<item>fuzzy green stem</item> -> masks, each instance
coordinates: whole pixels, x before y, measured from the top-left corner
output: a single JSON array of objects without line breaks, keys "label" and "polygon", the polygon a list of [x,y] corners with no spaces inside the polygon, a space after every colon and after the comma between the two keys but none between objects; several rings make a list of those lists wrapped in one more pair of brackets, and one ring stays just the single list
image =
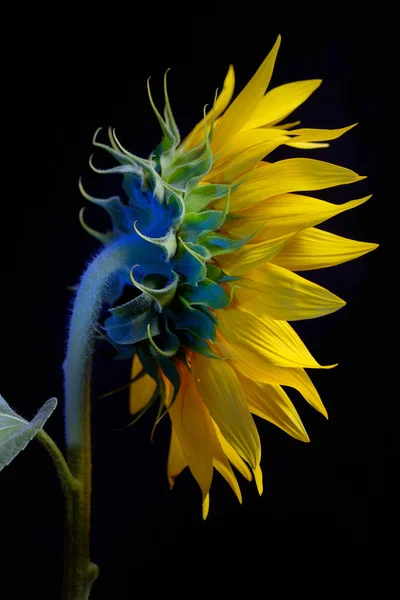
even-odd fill
[{"label": "fuzzy green stem", "polygon": [[72,494],[67,499],[63,600],[88,600],[91,587],[98,574],[98,567],[89,561],[90,527],[91,477],[92,468],[91,461],[90,394],[91,366],[94,344],[95,329],[103,302],[104,294],[111,277],[118,271],[125,269],[131,265],[131,245],[127,237],[103,249],[89,265],[80,282],[74,304],[71,319],[66,358],[64,364],[65,386],[65,407],[67,458],[69,469],[78,483]]},{"label": "fuzzy green stem", "polygon": [[78,488],[79,484],[77,480],[73,477],[66,461],[62,453],[56,444],[48,434],[41,428],[36,434],[36,437],[46,449],[53,461],[60,481],[63,493],[66,501],[74,491]]}]

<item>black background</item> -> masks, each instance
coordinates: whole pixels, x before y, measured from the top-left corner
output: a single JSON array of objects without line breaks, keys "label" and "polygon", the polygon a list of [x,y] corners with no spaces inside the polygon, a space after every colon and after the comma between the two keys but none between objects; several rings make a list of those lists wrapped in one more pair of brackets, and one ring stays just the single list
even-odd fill
[{"label": "black background", "polygon": [[[375,576],[383,587],[391,570],[386,541],[391,539],[394,515],[386,484],[392,473],[386,463],[393,450],[388,424],[394,398],[384,390],[388,373],[383,339],[391,325],[393,298],[381,274],[386,270],[384,217],[394,196],[389,184],[390,139],[395,127],[392,80],[395,71],[394,16],[384,4],[372,12],[364,4],[353,3],[331,6],[299,3],[272,10],[265,5],[228,7],[217,16],[211,6],[189,4],[183,12],[171,7],[116,5],[84,14],[63,11],[26,14],[8,22],[11,39],[4,57],[3,161],[1,393],[17,412],[30,419],[47,398],[55,395],[61,403],[45,428],[63,448],[62,366],[71,293],[66,287],[74,284],[98,244],[80,228],[77,215],[84,202],[77,188],[78,177],[83,175],[87,189],[106,197],[119,182],[93,175],[88,166],[92,134],[98,126],[114,125],[126,148],[146,157],[159,141],[159,129],[147,100],[146,79],[151,74],[154,98],[162,104],[162,74],[170,66],[170,99],[183,135],[200,119],[203,105],[212,101],[215,88],[221,86],[228,65],[233,62],[240,91],[272,47],[278,33],[284,36],[271,85],[302,79],[323,78],[324,84],[296,114],[304,127],[336,128],[359,122],[359,126],[324,150],[303,154],[344,165],[369,178],[357,184],[314,195],[340,202],[374,193],[370,202],[323,225],[326,229],[345,236],[382,244],[378,250],[353,262],[309,275],[348,301],[345,309],[322,319],[294,325],[321,364],[339,363],[338,369],[310,373],[329,412],[329,422],[311,409],[299,396],[291,394],[311,438],[311,444],[298,443],[267,423],[258,422],[263,446],[264,494],[260,499],[253,484],[240,480],[244,501],[241,507],[225,482],[215,474],[208,520],[202,522],[199,489],[186,470],[170,493],[166,476],[168,437],[167,420],[159,426],[153,445],[149,439],[153,413],[125,431],[118,431],[129,419],[126,393],[93,402],[93,450],[94,464],[92,558],[102,570],[93,588],[92,599],[115,597],[125,599],[168,592],[180,596],[196,593],[268,592],[275,588],[285,592],[290,581],[304,591],[316,582],[325,595],[336,582],[359,591],[370,587]],[[6,589],[13,581],[14,591],[3,597],[58,599],[62,572],[63,511],[61,490],[50,460],[36,441],[0,474],[1,541]],[[130,372],[128,363],[115,363],[99,352],[94,373],[94,397],[123,383]],[[288,150],[276,152],[274,159],[296,155]],[[88,219],[93,224],[99,218],[91,207]],[[108,165],[97,151],[96,165]]]}]

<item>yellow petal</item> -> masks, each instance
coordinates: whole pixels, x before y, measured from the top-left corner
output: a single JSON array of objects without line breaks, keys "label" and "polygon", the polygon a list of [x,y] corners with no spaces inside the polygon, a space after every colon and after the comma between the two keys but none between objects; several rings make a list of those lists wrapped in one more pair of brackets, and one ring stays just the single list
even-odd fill
[{"label": "yellow petal", "polygon": [[[304,158],[293,158],[271,163],[266,163],[250,173],[243,184],[231,194],[230,210],[234,212],[248,209],[252,206],[275,195],[298,191],[309,191],[323,189],[356,182],[365,178],[346,168],[319,160]],[[224,205],[219,200],[216,205]]]},{"label": "yellow petal", "polygon": [[321,368],[309,352],[300,338],[289,324],[284,321],[277,321],[264,317],[258,318],[237,308],[231,308],[217,311],[217,317],[222,333],[227,340],[236,347],[237,354],[246,360],[259,364],[269,363],[277,366],[290,367],[296,367]]},{"label": "yellow petal", "polygon": [[210,503],[210,497],[208,493],[207,495],[203,502],[202,507],[202,514],[203,520],[206,520],[207,516],[208,516]]},{"label": "yellow petal", "polygon": [[243,131],[238,133],[215,161],[213,164],[213,171],[221,165],[231,160],[240,154],[246,151],[253,146],[266,142],[270,142],[278,140],[285,141],[290,141],[293,139],[285,131],[274,128],[263,129]]},{"label": "yellow petal", "polygon": [[210,428],[211,423],[210,418],[201,398],[197,392],[193,382],[193,378],[181,369],[181,387],[176,399],[170,408],[169,412],[172,424],[189,467],[201,489],[204,501],[209,491],[213,474],[213,459]]},{"label": "yellow petal", "polygon": [[[213,448],[213,462],[214,466],[231,487],[238,499],[241,504],[242,502],[242,497],[239,485],[235,475],[227,457],[218,438],[215,425],[213,424],[212,446]],[[238,457],[241,461],[240,457]]]},{"label": "yellow petal", "polygon": [[225,112],[219,123],[216,125],[212,145],[213,154],[217,154],[223,150],[235,135],[246,123],[254,112],[263,96],[271,78],[281,38],[279,36],[273,48],[250,81]]},{"label": "yellow petal", "polygon": [[306,80],[304,81],[292,82],[275,88],[269,91],[260,102],[250,119],[246,123],[245,127],[246,129],[264,126],[268,125],[272,125],[284,119],[305,101],[309,98],[309,97],[319,86],[323,80]]},{"label": "yellow petal", "polygon": [[309,319],[332,313],[345,305],[344,301],[324,288],[297,275],[288,270],[273,264],[266,264],[263,268],[247,273],[247,277],[229,285],[235,288],[234,293],[235,303],[240,309],[260,317],[264,315],[273,319],[290,321],[294,320]]},{"label": "yellow petal", "polygon": [[266,226],[252,239],[253,243],[300,231],[300,230],[317,225],[336,215],[364,204],[371,196],[351,201],[338,205],[303,195],[291,194],[282,194],[268,199],[246,211],[241,212],[239,218],[224,223],[224,231],[234,237],[245,238],[264,224]]},{"label": "yellow petal", "polygon": [[[224,81],[223,87],[221,92],[217,97],[214,110],[214,118],[217,119],[226,109],[233,95],[235,83],[235,77],[233,65],[230,65]],[[182,144],[186,150],[193,148],[201,142],[204,138],[204,120],[201,120],[187,137]],[[206,118],[208,126],[211,121],[213,112],[211,109],[207,114]]]},{"label": "yellow petal", "polygon": [[228,274],[238,276],[246,274],[248,271],[253,270],[265,264],[273,258],[276,254],[280,252],[291,235],[291,234],[253,244],[247,244],[239,250],[225,255],[218,256],[218,265]]},{"label": "yellow petal", "polygon": [[301,441],[309,442],[309,438],[302,422],[292,402],[282,388],[278,385],[274,385],[258,383],[242,375],[239,378],[243,389],[251,412],[264,419],[272,423],[293,437]]},{"label": "yellow petal", "polygon": [[175,483],[177,477],[188,464],[181,447],[176,433],[173,427],[171,427],[171,434],[167,467],[168,480],[170,485],[170,489],[172,489]]},{"label": "yellow petal", "polygon": [[282,143],[288,142],[292,139],[285,132],[270,128],[272,129],[266,129],[252,130],[239,132],[231,141],[229,145],[215,161],[211,171],[207,176],[207,182],[228,182],[250,170],[263,158]]},{"label": "yellow petal", "polygon": [[261,465],[258,465],[256,469],[254,471],[254,475],[257,488],[258,491],[260,496],[262,495],[263,491],[263,477],[262,472]]},{"label": "yellow petal", "polygon": [[249,481],[253,480],[252,479],[252,475],[250,470],[245,462],[223,436],[218,427],[214,421],[214,424],[217,434],[218,439],[220,443],[224,453],[230,462],[241,474],[244,477]]},{"label": "yellow petal", "polygon": [[272,259],[274,263],[287,269],[295,271],[310,270],[337,265],[361,256],[377,248],[379,244],[361,242],[341,237],[331,233],[315,228],[309,228],[292,237],[285,245],[279,253]]},{"label": "yellow petal", "polygon": [[[130,385],[129,403],[130,413],[134,414],[142,410],[148,403],[156,388],[156,383],[147,373]],[[132,380],[142,369],[142,366],[136,353],[132,362],[131,375]]]},{"label": "yellow petal", "polygon": [[283,124],[280,124],[272,128],[275,128],[279,130],[289,130],[297,126],[302,122],[300,121],[296,121],[294,122],[287,123]]},{"label": "yellow petal", "polygon": [[343,128],[335,129],[314,129],[308,128],[296,129],[289,131],[290,135],[299,136],[293,138],[292,142],[315,142],[335,140],[356,126],[356,123],[351,125]]},{"label": "yellow petal", "polygon": [[196,387],[215,422],[223,435],[235,450],[255,469],[260,460],[260,439],[252,417],[246,403],[236,374],[230,365],[221,360],[210,359],[195,353],[192,358],[192,371]]},{"label": "yellow petal", "polygon": [[306,142],[286,142],[285,145],[296,148],[300,149],[315,150],[313,149],[325,148],[330,147],[328,143]]},{"label": "yellow petal", "polygon": [[[271,364],[262,364],[251,362],[240,357],[240,353],[236,353],[232,346],[228,346],[228,350],[231,356],[235,358],[232,362],[235,371],[259,382],[277,385],[281,385],[291,387],[299,391],[308,403],[319,412],[328,418],[327,412],[316,389],[308,375],[303,369],[279,367]],[[227,347],[227,342],[225,342],[225,348]]]},{"label": "yellow petal", "polygon": [[243,175],[252,169],[264,158],[289,138],[283,138],[279,140],[269,141],[255,145],[236,155],[230,160],[212,169],[211,173],[207,174],[207,182],[212,183],[231,183],[234,179]]}]

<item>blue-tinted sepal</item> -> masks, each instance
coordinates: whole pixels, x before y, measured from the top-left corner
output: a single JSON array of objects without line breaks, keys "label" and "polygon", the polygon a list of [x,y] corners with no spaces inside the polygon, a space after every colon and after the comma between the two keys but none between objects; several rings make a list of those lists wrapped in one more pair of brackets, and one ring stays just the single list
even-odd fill
[{"label": "blue-tinted sepal", "polygon": [[193,160],[194,156],[198,156],[196,148],[194,153],[184,153],[179,156],[176,164],[173,163],[163,174],[167,182],[173,185],[177,188],[187,193],[192,189],[205,177],[212,167],[212,155],[210,141],[210,136],[207,129],[207,122],[204,108],[204,135],[205,133],[204,143],[199,157]]},{"label": "blue-tinted sepal", "polygon": [[172,263],[174,270],[184,277],[185,281],[191,285],[195,285],[205,277],[206,274],[205,257],[198,252],[199,248],[195,245],[188,243],[187,244],[181,240],[179,240],[176,254],[172,261]]},{"label": "blue-tinted sepal", "polygon": [[[138,289],[146,294],[154,300],[154,304],[158,306],[158,312],[161,312],[162,308],[171,302],[175,295],[179,279],[178,273],[171,271],[172,281],[168,282],[164,287],[157,288],[156,276],[157,274],[146,275],[147,279],[146,284],[140,281],[133,276],[133,272],[135,268],[139,267],[139,265],[134,265],[131,270],[130,275],[132,282]],[[144,280],[143,271],[140,277]],[[154,284],[152,280],[152,275],[153,275]]]},{"label": "blue-tinted sepal", "polygon": [[[81,179],[79,181],[79,190],[84,198],[94,204],[106,210],[112,222],[113,228],[113,234],[117,233],[121,234],[130,234],[132,231],[132,224],[134,217],[134,209],[122,203],[121,198],[116,195],[106,199],[102,199],[96,198],[88,194],[83,187]],[[117,238],[114,234],[113,239]],[[107,243],[112,240],[110,235],[110,239]]]},{"label": "blue-tinted sepal", "polygon": [[169,70],[168,68],[164,75],[164,96],[165,102],[164,113],[165,121],[170,131],[174,137],[175,141],[175,146],[179,145],[181,140],[180,133],[174,118],[171,107],[169,99],[167,81],[167,77]]},{"label": "blue-tinted sepal", "polygon": [[199,282],[197,286],[183,286],[179,289],[180,295],[181,293],[190,305],[202,305],[212,309],[222,309],[229,305],[230,301],[229,294],[217,283],[205,277],[203,280]]},{"label": "blue-tinted sepal", "polygon": [[177,231],[180,226],[184,218],[185,212],[185,207],[184,202],[180,194],[170,191],[166,192],[166,203],[170,215],[171,223]]},{"label": "blue-tinted sepal", "polygon": [[201,234],[198,241],[200,244],[209,250],[211,256],[226,254],[237,250],[243,247],[250,239],[254,237],[254,233],[241,240],[233,239],[227,236],[206,231]]},{"label": "blue-tinted sepal", "polygon": [[185,206],[187,212],[199,212],[203,210],[213,201],[214,201],[228,196],[230,188],[232,192],[239,186],[230,184],[204,184],[198,186],[185,196]]},{"label": "blue-tinted sepal", "polygon": [[236,281],[242,278],[238,276],[230,276],[224,273],[222,269],[215,264],[209,263],[207,266],[207,275],[206,273],[207,278],[217,283],[223,283],[231,281]]},{"label": "blue-tinted sepal", "polygon": [[179,340],[177,336],[169,329],[166,317],[164,312],[164,322],[159,334],[154,340],[151,333],[150,326],[148,326],[148,334],[149,342],[153,349],[156,353],[158,358],[159,356],[166,357],[171,357],[175,355],[179,347]]},{"label": "blue-tinted sepal", "polygon": [[[178,145],[179,141],[179,131],[177,137],[176,137],[170,125],[169,119],[164,120],[156,107],[151,94],[150,83],[150,78],[147,79],[147,87],[149,100],[154,113],[155,114],[163,133],[163,137],[160,143],[152,153],[152,157],[151,158],[155,160],[158,170],[161,171],[161,157]],[[175,121],[173,121],[176,130],[177,132]],[[166,86],[165,79],[164,82]]]},{"label": "blue-tinted sepal", "polygon": [[215,341],[215,327],[212,316],[207,310],[207,314],[199,308],[192,308],[189,304],[183,297],[179,297],[176,302],[171,305],[166,309],[168,316],[170,316],[173,321],[174,325],[176,331],[182,330],[186,330],[190,331],[202,339],[209,339]]},{"label": "blue-tinted sepal", "polygon": [[177,247],[176,237],[173,229],[169,230],[166,235],[158,238],[149,237],[140,232],[137,226],[137,221],[135,221],[133,225],[135,231],[139,237],[148,242],[161,247],[165,251],[167,260],[171,259],[174,255],[176,251]]},{"label": "blue-tinted sepal", "polygon": [[161,356],[158,359],[159,367],[163,372],[165,376],[171,383],[173,387],[173,392],[172,396],[169,400],[169,404],[161,414],[160,414],[156,423],[157,424],[164,415],[168,411],[175,401],[175,400],[180,389],[181,382],[179,372],[175,365],[174,361],[167,357]]},{"label": "blue-tinted sepal", "polygon": [[83,215],[86,207],[82,207],[79,213],[79,221],[84,230],[93,237],[102,243],[102,244],[107,245],[111,243],[116,240],[118,236],[113,232],[111,231],[103,233],[96,230],[90,227],[84,220]]},{"label": "blue-tinted sepal", "polygon": [[157,313],[154,308],[154,302],[152,298],[143,294],[126,303],[116,308],[109,309],[113,316],[107,318],[104,324],[104,328],[109,338],[115,343],[123,345],[131,344],[135,344],[148,338],[148,325],[153,336],[158,335],[160,331],[157,317]]},{"label": "blue-tinted sepal", "polygon": [[193,351],[209,358],[216,359],[222,359],[212,351],[208,343],[204,340],[195,335],[189,331],[185,331],[183,335],[182,343],[188,348]]},{"label": "blue-tinted sepal", "polygon": [[222,223],[223,211],[215,210],[207,210],[197,214],[195,213],[186,213],[179,231],[179,234],[182,239],[186,241],[197,243],[200,234],[206,230],[213,231],[219,228]]}]

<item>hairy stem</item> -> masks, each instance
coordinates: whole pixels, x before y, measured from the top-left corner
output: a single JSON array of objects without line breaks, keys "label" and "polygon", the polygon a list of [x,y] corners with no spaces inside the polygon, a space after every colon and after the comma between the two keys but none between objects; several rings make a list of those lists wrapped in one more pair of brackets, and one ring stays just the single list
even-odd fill
[{"label": "hairy stem", "polygon": [[95,328],[103,302],[104,294],[111,278],[116,272],[127,268],[131,263],[129,239],[121,239],[101,251],[89,265],[80,282],[74,304],[71,319],[66,358],[64,364],[65,386],[65,407],[67,458],[68,465],[73,477],[79,483],[67,498],[63,600],[88,600],[93,583],[98,573],[98,567],[91,562],[89,557],[90,529],[91,475],[92,470],[91,459],[90,394],[91,366],[94,344]]},{"label": "hairy stem", "polygon": [[46,449],[53,461],[60,481],[64,496],[66,501],[77,488],[79,485],[78,481],[73,477],[66,461],[62,453],[56,444],[48,434],[41,428],[36,434],[36,437]]}]

